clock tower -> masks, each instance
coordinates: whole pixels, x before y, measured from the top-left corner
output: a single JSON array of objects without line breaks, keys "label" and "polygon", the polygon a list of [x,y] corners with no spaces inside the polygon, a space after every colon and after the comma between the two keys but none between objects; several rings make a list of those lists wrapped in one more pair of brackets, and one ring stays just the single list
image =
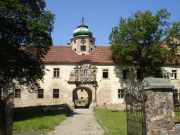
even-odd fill
[{"label": "clock tower", "polygon": [[84,24],[84,20],[82,17],[82,24],[77,27],[73,32],[73,38],[71,40],[71,44],[72,48],[77,54],[82,55],[88,55],[94,50],[95,46],[95,38],[93,38],[93,33],[89,30],[88,26]]}]

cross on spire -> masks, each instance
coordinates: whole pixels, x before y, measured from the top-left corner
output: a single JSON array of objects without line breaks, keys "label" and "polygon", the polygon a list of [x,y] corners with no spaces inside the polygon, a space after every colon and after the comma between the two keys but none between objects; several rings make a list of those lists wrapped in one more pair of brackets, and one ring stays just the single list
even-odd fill
[{"label": "cross on spire", "polygon": [[84,24],[84,17],[82,17],[82,24]]}]

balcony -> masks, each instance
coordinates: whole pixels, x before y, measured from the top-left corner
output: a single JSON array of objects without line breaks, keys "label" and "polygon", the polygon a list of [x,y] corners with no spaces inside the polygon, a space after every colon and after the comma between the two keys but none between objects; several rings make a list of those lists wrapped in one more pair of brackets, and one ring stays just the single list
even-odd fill
[{"label": "balcony", "polygon": [[87,76],[81,75],[77,75],[71,74],[69,79],[68,83],[73,84],[79,83],[82,84],[92,84],[96,83],[96,75],[87,75],[89,76],[85,75]]}]

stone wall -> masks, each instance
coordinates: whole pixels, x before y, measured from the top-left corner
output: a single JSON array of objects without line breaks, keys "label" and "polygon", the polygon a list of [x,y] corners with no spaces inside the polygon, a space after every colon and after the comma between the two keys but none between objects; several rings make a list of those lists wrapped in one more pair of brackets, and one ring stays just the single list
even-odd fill
[{"label": "stone wall", "polygon": [[173,93],[173,87],[170,83],[168,79],[160,78],[145,78],[142,83],[142,87],[144,102],[144,113],[146,128],[146,134],[149,135],[179,135],[180,131],[179,133],[178,125],[175,126],[174,112]]},{"label": "stone wall", "polygon": [[146,120],[147,126],[146,124],[147,130],[147,135],[165,135],[175,134],[175,124],[172,117],[173,109],[173,95],[172,91],[166,91],[152,90],[154,91],[149,90],[144,92],[145,100],[145,112]]}]

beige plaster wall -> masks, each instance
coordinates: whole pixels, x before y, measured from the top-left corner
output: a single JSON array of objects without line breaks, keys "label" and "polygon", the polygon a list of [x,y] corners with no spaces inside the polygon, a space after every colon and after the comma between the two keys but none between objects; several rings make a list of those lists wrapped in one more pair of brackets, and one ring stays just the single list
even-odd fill
[{"label": "beige plaster wall", "polygon": [[[68,82],[70,75],[70,74],[75,66],[76,65],[59,64],[55,65],[46,65],[46,73],[44,77],[44,81],[40,83],[41,88],[44,89],[44,98],[41,99],[37,98],[37,90],[32,93],[28,93],[28,88],[21,86],[16,86],[22,90],[21,97],[21,98],[14,99],[15,103],[15,107],[29,106],[44,105],[50,105],[66,103],[71,105],[73,104],[72,99],[72,90],[76,88],[75,84],[69,84]],[[125,101],[122,99],[118,99],[118,89],[122,89],[122,86],[119,79],[115,73],[115,66],[106,66],[96,65],[97,67],[97,79],[98,85],[97,90],[91,85],[83,85],[81,86],[89,87],[92,91],[92,97],[94,103],[100,104],[107,103],[105,104],[121,103]],[[53,75],[53,69],[56,68],[60,68],[60,77],[58,78],[54,78]],[[109,71],[109,78],[107,79],[103,79],[102,77],[102,73],[103,69],[108,69]],[[59,98],[54,100],[53,96],[53,89],[59,89],[60,93]],[[95,94],[96,96],[96,102],[95,99]]]},{"label": "beige plaster wall", "polygon": [[[168,74],[170,82],[171,82],[174,87],[174,89],[177,89],[180,93],[180,66],[166,66],[168,67],[163,67],[163,69],[164,69],[166,74]],[[172,71],[173,70],[177,70],[177,78],[175,79],[173,79],[171,75]]]},{"label": "beige plaster wall", "polygon": [[[75,66],[75,64],[54,64],[50,65],[46,65],[45,67],[46,69],[46,73],[44,77],[44,81],[40,83],[41,88],[44,89],[44,98],[41,99],[37,98],[37,91],[33,91],[29,89],[23,86],[17,86],[17,88],[20,88],[22,92],[21,94],[21,98],[17,99],[19,98],[14,99],[15,103],[15,107],[31,106],[42,105],[50,105],[61,104],[66,103],[73,106],[72,95],[72,91],[76,88],[76,84],[69,84],[68,82],[70,75],[70,74]],[[136,74],[133,69],[132,71],[131,68],[128,75],[128,79],[124,80],[122,78],[122,70],[128,67],[117,67],[114,65],[102,65],[96,64],[97,69],[96,78],[98,86],[97,88],[93,87],[93,85],[89,84],[82,84],[82,86],[89,87],[92,91],[92,97],[93,103],[94,105],[113,104],[124,104],[124,98],[118,98],[118,89],[130,89],[134,91],[137,89],[139,83],[137,79],[134,78],[136,78]],[[174,88],[180,90],[180,67],[176,66],[177,67],[164,67],[164,68],[167,72],[171,72],[171,70],[177,70],[177,79],[175,80],[170,79],[171,83],[176,87]],[[56,68],[60,68],[60,77],[58,78],[54,78],[53,75],[53,69]],[[105,79],[103,79],[102,75],[103,69],[108,69],[109,73],[109,78]],[[53,96],[53,89],[59,89],[60,93],[58,99],[54,99]],[[27,91],[31,91],[31,93]]]}]

